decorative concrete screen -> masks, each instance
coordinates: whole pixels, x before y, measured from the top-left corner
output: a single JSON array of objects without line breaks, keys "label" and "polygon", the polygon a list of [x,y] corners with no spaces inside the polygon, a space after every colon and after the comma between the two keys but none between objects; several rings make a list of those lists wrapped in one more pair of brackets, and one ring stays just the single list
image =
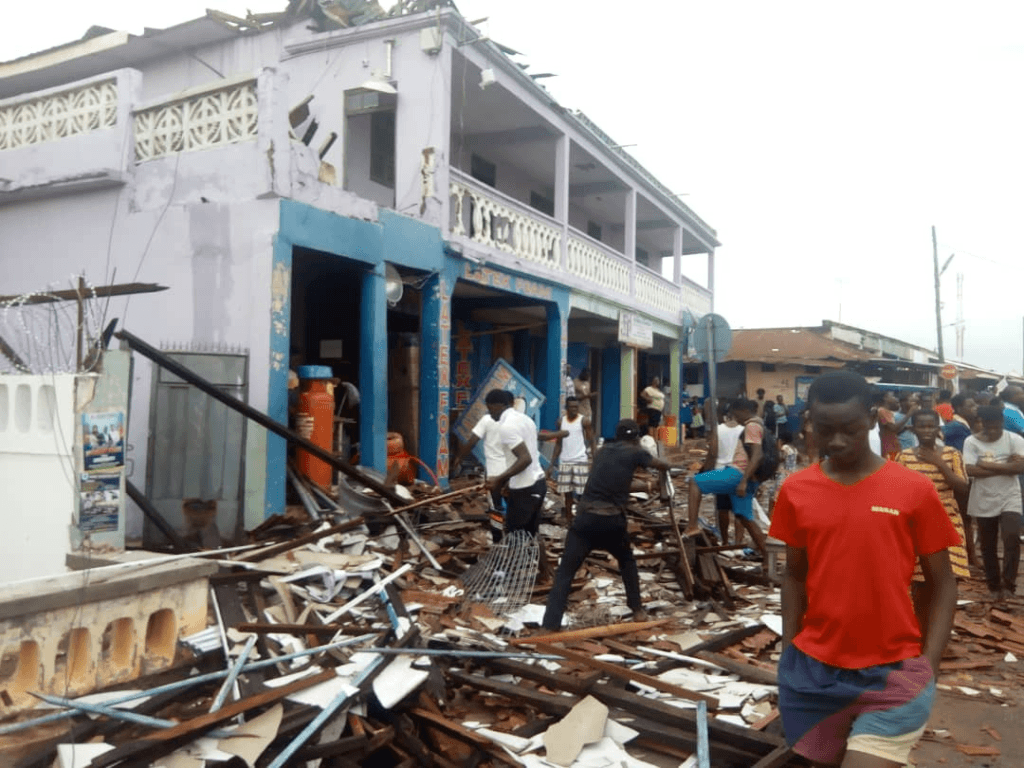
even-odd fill
[{"label": "decorative concrete screen", "polygon": [[206,149],[256,138],[258,110],[256,84],[255,80],[197,94],[191,97],[141,110],[134,115],[135,153],[137,163],[177,153]]},{"label": "decorative concrete screen", "polygon": [[0,107],[0,151],[28,146],[113,127],[117,120],[118,92],[116,80],[90,83],[86,86]]}]

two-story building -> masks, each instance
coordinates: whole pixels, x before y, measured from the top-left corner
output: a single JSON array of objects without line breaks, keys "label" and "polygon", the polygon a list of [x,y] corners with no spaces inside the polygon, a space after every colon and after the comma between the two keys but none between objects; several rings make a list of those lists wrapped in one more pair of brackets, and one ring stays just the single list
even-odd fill
[{"label": "two-story building", "polygon": [[[81,40],[0,65],[0,251],[3,295],[32,292],[81,274],[94,286],[136,279],[169,287],[161,293],[109,300],[103,313],[283,423],[288,419],[288,370],[299,364],[325,364],[360,390],[356,433],[364,465],[384,468],[388,427],[403,433],[407,447],[442,479],[447,476],[451,423],[495,358],[504,357],[546,396],[540,421],[552,427],[563,405],[563,366],[589,367],[600,397],[599,424],[607,436],[620,416],[633,415],[639,387],[655,372],[672,384],[672,409],[678,410],[681,326],[712,309],[713,277],[705,288],[683,275],[689,257],[700,256],[713,276],[717,233],[584,115],[560,106],[503,47],[487,39],[445,1],[400,4],[389,14],[362,0],[326,3],[293,0],[285,12],[238,19],[220,13],[140,35],[94,29]],[[219,499],[221,531],[249,527],[284,507],[286,443],[239,419],[139,357],[134,368],[129,430],[129,468],[135,483],[166,511],[190,496]]]}]

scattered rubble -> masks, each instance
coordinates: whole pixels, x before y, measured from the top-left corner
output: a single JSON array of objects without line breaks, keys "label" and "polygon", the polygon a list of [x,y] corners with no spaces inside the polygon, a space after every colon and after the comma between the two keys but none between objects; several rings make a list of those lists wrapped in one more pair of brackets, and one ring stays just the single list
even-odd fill
[{"label": "scattered rubble", "polygon": [[[316,518],[300,503],[250,532],[250,547],[193,554],[219,563],[220,571],[211,577],[211,626],[180,645],[173,668],[78,698],[47,695],[38,706],[0,724],[0,749],[13,766],[85,765],[100,766],[189,766],[244,761],[247,765],[500,766],[688,765],[706,742],[714,767],[805,765],[784,746],[778,714],[776,666],[780,649],[779,592],[760,568],[705,535],[681,556],[664,503],[638,493],[630,525],[649,621],[620,623],[629,612],[614,560],[597,551],[576,575],[563,631],[551,634],[538,628],[549,584],[516,577],[514,569],[535,569],[537,546],[529,557],[496,558],[490,539],[485,495],[476,480],[460,480],[445,494],[418,484],[405,505],[392,508],[368,491],[355,513],[344,510],[350,488],[336,495],[307,493],[296,500],[317,504]],[[990,606],[970,583],[963,588],[954,637],[944,660],[941,688],[950,695],[1004,702],[1022,674],[997,671],[1024,656],[1024,619]],[[541,530],[552,563],[560,555],[565,532],[558,498],[551,493]],[[974,744],[949,745],[967,755],[998,756],[1000,733],[989,726]],[[491,581],[466,577],[490,567]],[[515,587],[497,595],[504,578]]]}]

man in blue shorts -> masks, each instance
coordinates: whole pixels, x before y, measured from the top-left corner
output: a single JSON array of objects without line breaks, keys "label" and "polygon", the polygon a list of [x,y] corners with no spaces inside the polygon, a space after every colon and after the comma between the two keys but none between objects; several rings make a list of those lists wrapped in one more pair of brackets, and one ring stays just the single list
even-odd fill
[{"label": "man in blue shorts", "polygon": [[[862,376],[848,371],[831,371],[815,379],[809,390],[810,420],[823,460],[787,478],[775,503],[770,535],[786,543],[786,570],[782,584],[783,652],[779,664],[779,706],[786,739],[794,751],[818,765],[851,768],[902,768],[923,732],[935,697],[935,675],[952,626],[958,592],[947,549],[960,542],[932,482],[925,476],[872,453],[868,439],[876,419],[870,386]],[[925,581],[920,593],[920,620],[911,601],[910,586],[916,560],[920,562]]]},{"label": "man in blue shorts", "polygon": [[751,535],[760,553],[765,553],[765,535],[753,518],[753,502],[757,489],[757,484],[752,478],[762,458],[763,421],[756,417],[757,402],[740,397],[729,405],[729,413],[744,429],[733,436],[719,437],[713,440],[716,444],[718,439],[735,439],[735,445],[712,446],[712,450],[717,450],[719,456],[728,455],[732,458],[722,467],[695,475],[690,482],[688,497],[688,520],[685,535],[691,536],[699,533],[699,509],[703,493],[729,494],[734,516]]}]

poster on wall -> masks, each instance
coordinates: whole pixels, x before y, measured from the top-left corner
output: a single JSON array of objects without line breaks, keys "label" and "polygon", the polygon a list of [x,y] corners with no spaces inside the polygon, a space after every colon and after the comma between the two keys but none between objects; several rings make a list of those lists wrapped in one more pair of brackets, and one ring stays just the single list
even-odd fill
[{"label": "poster on wall", "polygon": [[80,498],[78,527],[83,534],[103,532],[116,532],[118,528],[121,499],[121,471],[110,473],[82,473],[80,477],[79,494]]},{"label": "poster on wall", "polygon": [[[488,413],[484,400],[487,393],[493,389],[501,389],[511,392],[516,398],[516,408],[532,418],[535,422],[539,420],[539,411],[547,398],[503,358],[499,358],[484,377],[465,410],[454,426],[454,431],[461,443],[468,441],[473,428],[482,416]],[[484,464],[483,445],[481,440],[474,448],[473,453],[480,463]]]},{"label": "poster on wall", "polygon": [[89,471],[124,467],[124,411],[113,411],[97,413],[86,413],[82,415],[82,442],[84,462],[84,470]]}]

